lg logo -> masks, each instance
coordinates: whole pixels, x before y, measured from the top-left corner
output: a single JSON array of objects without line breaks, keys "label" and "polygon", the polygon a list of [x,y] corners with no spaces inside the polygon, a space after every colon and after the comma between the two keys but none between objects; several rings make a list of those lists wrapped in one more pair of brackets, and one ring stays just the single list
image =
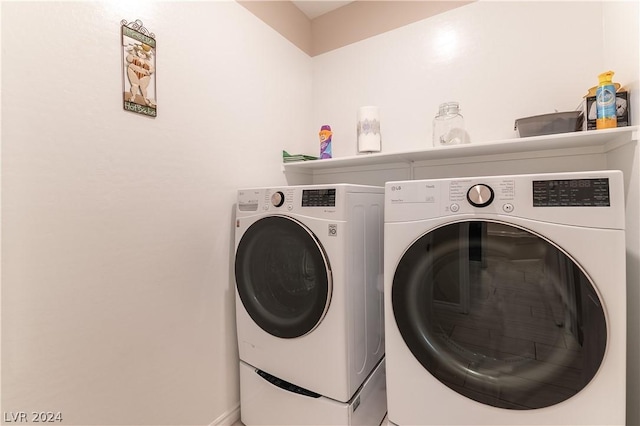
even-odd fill
[{"label": "lg logo", "polygon": [[394,185],[390,188],[393,192],[401,190],[403,188],[400,185],[396,186]]}]

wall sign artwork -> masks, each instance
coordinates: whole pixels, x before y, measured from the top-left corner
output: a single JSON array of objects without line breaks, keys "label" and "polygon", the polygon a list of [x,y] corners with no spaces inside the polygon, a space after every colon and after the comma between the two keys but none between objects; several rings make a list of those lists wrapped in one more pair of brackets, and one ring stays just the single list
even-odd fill
[{"label": "wall sign artwork", "polygon": [[123,106],[125,110],[153,117],[157,117],[156,84],[155,77],[156,65],[155,61],[156,53],[156,44],[155,35],[147,30],[140,19],[130,23],[122,19],[121,26],[123,61]]}]

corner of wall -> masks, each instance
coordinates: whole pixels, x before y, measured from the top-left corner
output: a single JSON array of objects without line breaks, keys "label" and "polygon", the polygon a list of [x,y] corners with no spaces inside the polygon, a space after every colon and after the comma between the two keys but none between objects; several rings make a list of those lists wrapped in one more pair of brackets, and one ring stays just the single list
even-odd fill
[{"label": "corner of wall", "polygon": [[640,25],[638,17],[640,16],[640,3],[636,1],[618,1],[602,3],[604,49],[602,53],[603,61],[603,72],[610,69],[615,72],[614,80],[627,88],[629,92],[631,101],[631,125],[640,125]]},{"label": "corner of wall", "polygon": [[380,34],[474,2],[476,0],[467,0],[465,1],[356,1],[323,15],[319,16],[311,21],[312,57]]},{"label": "corner of wall", "polygon": [[309,55],[311,55],[312,47],[312,43],[311,22],[302,11],[295,6],[291,1],[238,1],[236,2],[244,7],[296,46]]}]

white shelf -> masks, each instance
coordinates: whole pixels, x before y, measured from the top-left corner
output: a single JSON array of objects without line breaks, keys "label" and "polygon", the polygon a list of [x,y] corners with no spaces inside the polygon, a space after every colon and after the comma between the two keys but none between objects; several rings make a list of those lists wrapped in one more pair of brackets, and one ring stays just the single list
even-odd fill
[{"label": "white shelf", "polygon": [[604,153],[623,145],[638,140],[639,125],[612,129],[576,132],[533,137],[512,139],[464,145],[459,145],[404,152],[367,154],[338,158],[289,163],[283,164],[283,169],[286,173],[290,172],[306,174],[312,174],[326,170],[357,167],[383,167],[387,165],[400,163],[411,164],[421,161],[451,161],[471,157],[505,155],[515,155],[526,158],[542,151],[568,152],[587,149],[592,152]]}]

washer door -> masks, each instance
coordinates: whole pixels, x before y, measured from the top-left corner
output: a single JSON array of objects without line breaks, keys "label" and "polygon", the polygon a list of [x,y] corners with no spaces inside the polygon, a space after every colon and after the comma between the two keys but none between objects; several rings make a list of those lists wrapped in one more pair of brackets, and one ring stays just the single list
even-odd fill
[{"label": "washer door", "polygon": [[586,386],[595,375],[603,359],[607,340],[607,330],[603,308],[593,284],[578,265],[564,252],[544,238],[527,230],[504,223],[481,221],[469,221],[445,225],[424,235],[413,243],[403,255],[395,272],[392,289],[393,314],[402,337],[417,360],[439,381],[460,394],[479,402],[496,407],[527,410],[551,406],[570,398]]},{"label": "washer door", "polygon": [[314,329],[320,323],[327,311],[331,297],[332,287],[330,266],[325,253],[318,240],[312,232],[299,222],[282,216],[270,216],[257,221],[250,226],[241,238],[236,252],[235,267],[237,290],[244,307],[255,323],[268,333],[281,338],[293,338],[305,335]]}]

